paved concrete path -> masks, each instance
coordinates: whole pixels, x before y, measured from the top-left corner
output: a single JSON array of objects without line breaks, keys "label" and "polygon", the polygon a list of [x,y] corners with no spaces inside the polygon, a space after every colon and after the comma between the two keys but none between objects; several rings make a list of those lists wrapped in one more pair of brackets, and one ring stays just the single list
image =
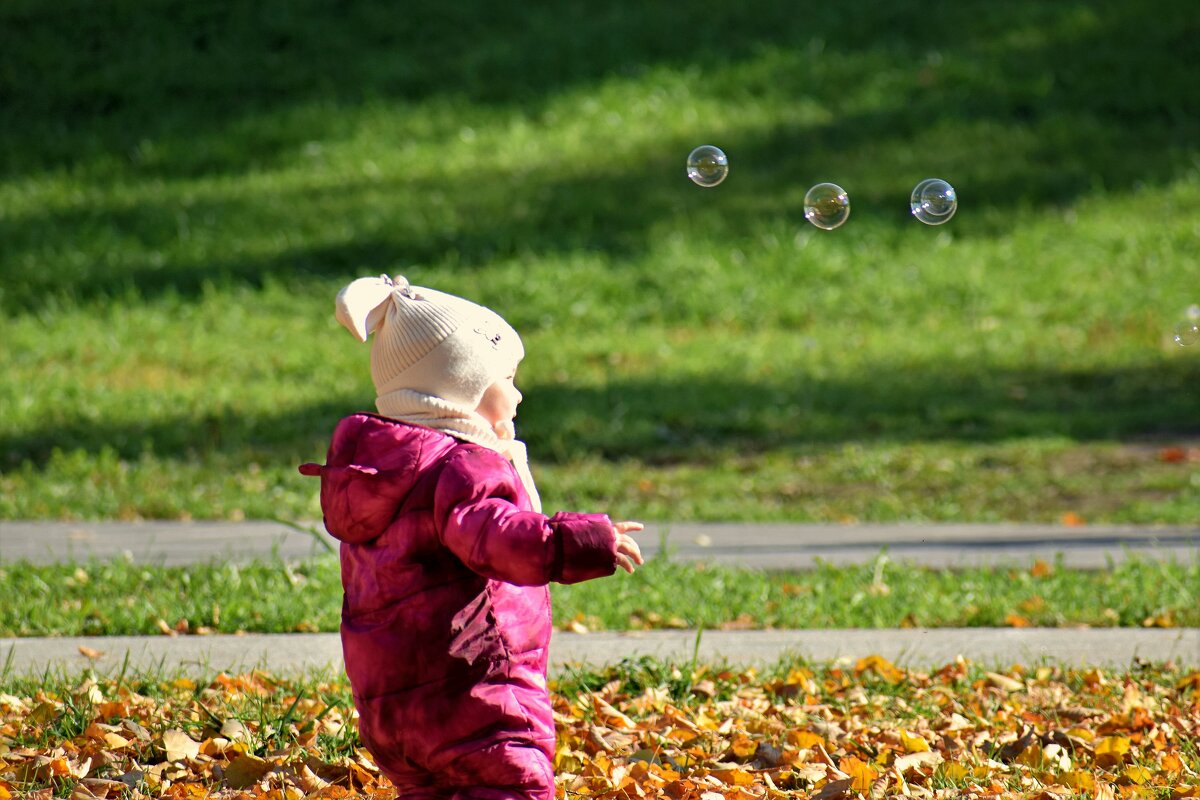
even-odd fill
[{"label": "paved concrete path", "polygon": [[[1183,666],[1200,666],[1200,629],[969,629],[704,631],[696,651],[696,630],[582,634],[555,632],[551,646],[551,672],[557,672],[572,664],[603,665],[645,655],[688,664],[695,651],[700,663],[772,664],[787,656],[819,662],[877,654],[901,665],[920,668],[944,665],[960,655],[984,666],[1031,665],[1050,662],[1070,666],[1130,667],[1138,658],[1158,662],[1172,660]],[[254,634],[238,636],[140,637],[72,637],[45,639],[0,639],[0,672],[19,675],[49,671],[73,674],[90,667],[103,674],[126,669],[159,668],[167,671],[204,669],[236,671],[260,667],[279,674],[329,667],[343,669],[338,634]],[[83,653],[102,653],[94,660]]]},{"label": "paved concrete path", "polygon": [[[1049,561],[1061,556],[1066,567],[1097,569],[1133,556],[1191,562],[1200,557],[1200,527],[1182,527],[920,524],[869,524],[847,525],[799,524],[677,523],[649,525],[638,537],[644,553],[650,557],[665,548],[673,559],[684,561],[706,560],[769,569],[810,569],[819,561],[841,565],[873,561],[885,552],[892,561],[945,568],[1007,563],[1028,564],[1038,558]],[[335,551],[337,544],[318,523],[292,527],[280,522],[156,522],[138,523],[100,522],[78,523],[0,521],[0,561],[60,562],[125,557],[138,562],[174,565],[212,560],[270,558],[300,559]]]},{"label": "paved concrete path", "polygon": [[[1024,564],[1061,557],[1067,566],[1094,569],[1131,557],[1193,561],[1200,557],[1200,528],[1176,527],[1005,525],[809,525],[680,523],[650,525],[639,537],[647,557],[664,550],[680,561],[704,560],[769,569],[807,569],[822,561],[835,564],[869,563],[885,552],[895,562],[941,567],[1011,563]],[[1140,658],[1200,665],[1200,629],[968,629],[749,631],[709,631],[700,636],[700,660],[769,664],[791,653],[816,661],[877,654],[902,664],[931,666],[945,663],[960,655],[980,663],[1002,665],[1043,661],[1123,667]],[[137,562],[175,565],[221,559],[304,558],[336,551],[336,543],[317,525],[293,527],[280,522],[72,523],[0,521],[0,561],[44,563],[123,557]],[[91,664],[101,671],[121,670],[128,654],[129,667],[240,669],[261,666],[276,672],[326,666],[341,668],[340,646],[334,633],[197,637],[74,637],[54,639],[0,639],[0,672],[76,671]],[[628,633],[555,634],[550,653],[555,670],[572,663],[604,664],[645,655],[687,661],[697,643],[694,630]],[[80,649],[104,653],[93,663]]]}]

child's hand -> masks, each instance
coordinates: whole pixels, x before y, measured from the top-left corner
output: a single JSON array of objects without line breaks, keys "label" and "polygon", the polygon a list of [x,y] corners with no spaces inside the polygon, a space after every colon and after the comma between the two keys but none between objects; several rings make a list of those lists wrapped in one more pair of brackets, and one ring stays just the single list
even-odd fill
[{"label": "child's hand", "polygon": [[617,536],[617,562],[620,567],[631,574],[635,571],[635,565],[645,564],[637,543],[627,532],[644,530],[643,523],[628,521],[614,523],[613,528]]}]

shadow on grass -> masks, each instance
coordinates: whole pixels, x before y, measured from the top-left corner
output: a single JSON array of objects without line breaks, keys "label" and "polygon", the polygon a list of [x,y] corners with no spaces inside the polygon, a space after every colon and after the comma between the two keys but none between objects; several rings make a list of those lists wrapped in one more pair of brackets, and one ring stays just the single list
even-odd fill
[{"label": "shadow on grass", "polygon": [[[1200,435],[1193,388],[1200,383],[1200,364],[1179,360],[1153,367],[1071,372],[1051,370],[874,370],[857,380],[818,380],[797,376],[787,382],[723,382],[710,379],[617,381],[603,387],[530,386],[520,413],[521,433],[541,462],[561,462],[584,456],[640,460],[650,463],[705,462],[734,453],[754,454],[808,445],[836,445],[843,442],[998,441],[1015,438],[1060,436],[1081,441]],[[229,411],[199,417],[183,416],[98,426],[80,418],[0,438],[0,466],[45,465],[54,451],[113,451],[126,460],[148,455],[164,459],[191,459],[218,452],[263,462],[320,458],[336,420],[359,409],[349,397],[281,413],[240,414]]]},{"label": "shadow on grass", "polygon": [[[804,7],[774,0],[676,5],[550,0],[512,10],[483,2],[403,7],[381,2],[338,4],[274,0],[250,6],[225,0],[183,6],[159,0],[67,1],[66,5],[13,0],[0,13],[0,174],[12,180],[50,170],[78,170],[90,180],[138,182],[257,171],[302,161],[306,142],[349,138],[363,104],[444,104],[456,126],[476,108],[513,108],[534,119],[558,93],[590,88],[613,76],[637,78],[656,68],[694,70],[713,96],[765,96],[780,104],[808,102],[825,111],[825,124],[730,132],[723,145],[737,156],[737,177],[722,188],[721,224],[735,232],[777,217],[798,220],[796,184],[841,177],[864,214],[896,206],[895,225],[906,223],[895,191],[932,171],[952,174],[962,196],[985,208],[1067,203],[1086,190],[1163,183],[1193,164],[1200,131],[1200,62],[1182,57],[1200,36],[1193,0],[1167,0],[1149,14],[1138,0],[1054,4],[973,0],[931,10],[918,1]],[[376,187],[348,184],[327,190],[293,189],[268,197],[226,198],[182,206],[176,197],[145,199],[130,205],[0,215],[2,308],[19,309],[46,291],[99,300],[129,291],[193,293],[208,280],[256,284],[293,275],[342,276],[399,262],[475,264],[516,253],[597,250],[620,256],[641,251],[654,224],[698,209],[699,197],[680,177],[681,154],[694,142],[665,141],[599,175],[573,176],[538,171]],[[234,243],[260,230],[288,231],[297,207],[348,221],[356,232],[351,240],[312,245],[273,259],[213,257],[182,242],[189,226]],[[65,238],[94,256],[70,265],[68,282],[45,262]],[[439,215],[424,202],[431,191],[443,192],[452,211]],[[970,232],[969,215],[962,214],[955,230]]]}]

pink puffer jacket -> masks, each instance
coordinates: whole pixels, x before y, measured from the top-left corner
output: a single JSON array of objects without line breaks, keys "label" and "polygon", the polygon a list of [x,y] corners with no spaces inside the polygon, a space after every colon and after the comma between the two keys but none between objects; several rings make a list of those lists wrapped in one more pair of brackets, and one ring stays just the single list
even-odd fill
[{"label": "pink puffer jacket", "polygon": [[399,786],[505,785],[546,774],[554,753],[555,731],[546,682],[547,653],[552,629],[548,582],[571,583],[612,574],[616,566],[616,536],[606,515],[561,513],[549,518],[534,511],[511,463],[495,452],[436,431],[369,414],[356,414],[342,420],[334,432],[325,467],[306,463],[301,472],[321,476],[321,502],[327,530],[340,540],[344,599],[341,632],[346,668],[359,714],[361,737],[383,771]]}]

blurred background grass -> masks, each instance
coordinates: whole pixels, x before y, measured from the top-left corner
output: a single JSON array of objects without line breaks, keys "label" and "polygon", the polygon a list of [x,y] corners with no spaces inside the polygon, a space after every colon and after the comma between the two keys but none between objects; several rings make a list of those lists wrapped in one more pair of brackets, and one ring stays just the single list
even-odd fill
[{"label": "blurred background grass", "polygon": [[[8,0],[0,19],[0,518],[317,517],[316,484],[294,472],[299,461],[319,459],[337,418],[373,406],[366,351],[332,321],[332,295],[352,277],[387,272],[469,297],[500,310],[527,340],[519,421],[548,505],[652,519],[1195,521],[1200,505],[1200,355],[1171,341],[1172,328],[1200,298],[1200,11],[1192,0],[1067,2],[885,2],[799,7],[789,3],[534,2],[513,10],[475,1],[419,8],[378,2],[115,2]],[[911,186],[932,175],[954,183],[962,205],[950,224],[925,228],[907,214]],[[853,200],[849,223],[829,233],[803,220],[802,195],[820,180],[840,183]],[[731,175],[718,189],[698,189],[683,177],[686,153],[703,142],[724,148]]]}]

